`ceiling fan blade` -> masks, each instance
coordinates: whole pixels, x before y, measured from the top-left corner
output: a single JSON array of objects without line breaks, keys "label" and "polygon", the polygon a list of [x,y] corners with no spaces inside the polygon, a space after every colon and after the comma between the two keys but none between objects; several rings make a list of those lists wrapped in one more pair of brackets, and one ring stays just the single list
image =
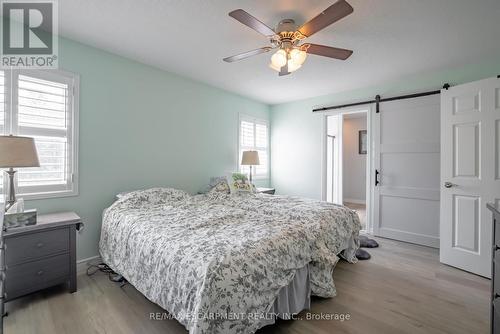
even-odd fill
[{"label": "ceiling fan blade", "polygon": [[257,49],[246,52],[228,57],[222,59],[226,62],[233,62],[237,61],[256,55],[263,53],[269,52],[272,48],[273,47],[264,47]]},{"label": "ceiling fan blade", "polygon": [[237,9],[227,14],[243,24],[260,33],[266,36],[272,36],[276,34],[273,30],[263,23],[245,11],[241,9]]},{"label": "ceiling fan blade", "polygon": [[345,17],[353,12],[353,7],[348,3],[344,0],[339,0],[334,4],[329,7],[321,13],[300,27],[298,30],[304,36],[308,37],[339,20]]},{"label": "ceiling fan blade", "polygon": [[307,43],[302,46],[303,50],[304,50],[309,54],[313,54],[321,56],[333,58],[343,60],[345,60],[351,56],[354,51],[350,50],[315,44]]}]

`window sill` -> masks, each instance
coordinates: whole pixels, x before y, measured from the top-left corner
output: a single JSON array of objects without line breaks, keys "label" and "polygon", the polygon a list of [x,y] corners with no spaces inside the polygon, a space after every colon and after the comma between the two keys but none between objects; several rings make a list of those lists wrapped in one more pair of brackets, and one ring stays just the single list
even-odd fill
[{"label": "window sill", "polygon": [[267,176],[254,176],[253,175],[252,180],[258,180],[260,181],[265,180],[269,180],[269,177]]},{"label": "window sill", "polygon": [[50,192],[38,193],[20,194],[16,194],[16,198],[20,199],[21,197],[25,200],[38,200],[56,198],[69,197],[78,196],[78,190],[65,190],[63,191],[58,191]]}]

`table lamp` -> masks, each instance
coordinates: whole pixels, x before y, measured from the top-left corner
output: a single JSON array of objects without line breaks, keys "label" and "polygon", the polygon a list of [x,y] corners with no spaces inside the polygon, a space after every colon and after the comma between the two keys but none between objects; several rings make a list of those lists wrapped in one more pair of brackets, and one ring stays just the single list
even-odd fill
[{"label": "table lamp", "polygon": [[16,201],[14,185],[14,178],[16,171],[12,168],[33,167],[40,167],[38,156],[34,140],[33,138],[8,135],[10,136],[0,136],[0,168],[10,168],[6,172],[9,176],[9,192],[8,199],[6,202],[5,210],[8,210]]},{"label": "table lamp", "polygon": [[250,171],[249,180],[251,184],[252,182],[252,166],[256,165],[260,165],[258,151],[244,151],[242,155],[242,158],[241,165],[246,165],[250,166]]}]

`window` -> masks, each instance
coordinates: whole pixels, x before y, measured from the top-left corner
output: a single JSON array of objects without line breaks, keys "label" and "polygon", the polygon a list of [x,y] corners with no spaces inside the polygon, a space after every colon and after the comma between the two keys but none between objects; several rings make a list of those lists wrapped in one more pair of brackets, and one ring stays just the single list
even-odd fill
[{"label": "window", "polygon": [[[253,167],[253,178],[258,179],[265,179],[269,177],[269,128],[267,120],[258,119],[246,116],[240,116],[239,127],[239,157],[238,164],[241,164],[242,151],[253,150],[258,151],[259,155],[260,165]],[[239,165],[241,173],[249,173],[249,166],[245,166]]]},{"label": "window", "polygon": [[[0,72],[0,98],[2,115],[0,119],[0,128],[3,134],[9,134],[34,137],[40,162],[40,167],[34,168],[20,168],[16,174],[16,193],[28,199],[76,195],[78,191],[77,182],[78,105],[78,76],[66,72],[53,70],[49,71],[37,70],[5,70]],[[7,177],[2,182],[5,190]],[[6,97],[11,97],[9,102]]]}]

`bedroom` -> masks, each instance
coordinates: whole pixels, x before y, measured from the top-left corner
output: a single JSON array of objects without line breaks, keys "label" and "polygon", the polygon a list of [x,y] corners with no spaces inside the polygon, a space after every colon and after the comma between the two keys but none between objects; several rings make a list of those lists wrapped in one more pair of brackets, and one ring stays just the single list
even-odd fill
[{"label": "bedroom", "polygon": [[[500,58],[500,3],[495,0],[263,1],[60,1],[2,1],[2,35],[0,168],[6,209],[0,256],[1,277],[0,306],[4,307],[3,329],[5,333],[329,333],[485,333],[499,318],[494,314],[493,216],[486,203],[499,204]],[[363,111],[366,115],[366,223],[361,234],[379,243],[379,248],[359,248],[371,259],[356,261],[361,225],[357,212],[344,207],[342,187],[351,183],[345,172],[328,182],[327,118]],[[258,54],[232,63],[222,59],[259,48]],[[333,172],[349,168],[339,155]],[[328,183],[337,195],[328,197]]]}]

